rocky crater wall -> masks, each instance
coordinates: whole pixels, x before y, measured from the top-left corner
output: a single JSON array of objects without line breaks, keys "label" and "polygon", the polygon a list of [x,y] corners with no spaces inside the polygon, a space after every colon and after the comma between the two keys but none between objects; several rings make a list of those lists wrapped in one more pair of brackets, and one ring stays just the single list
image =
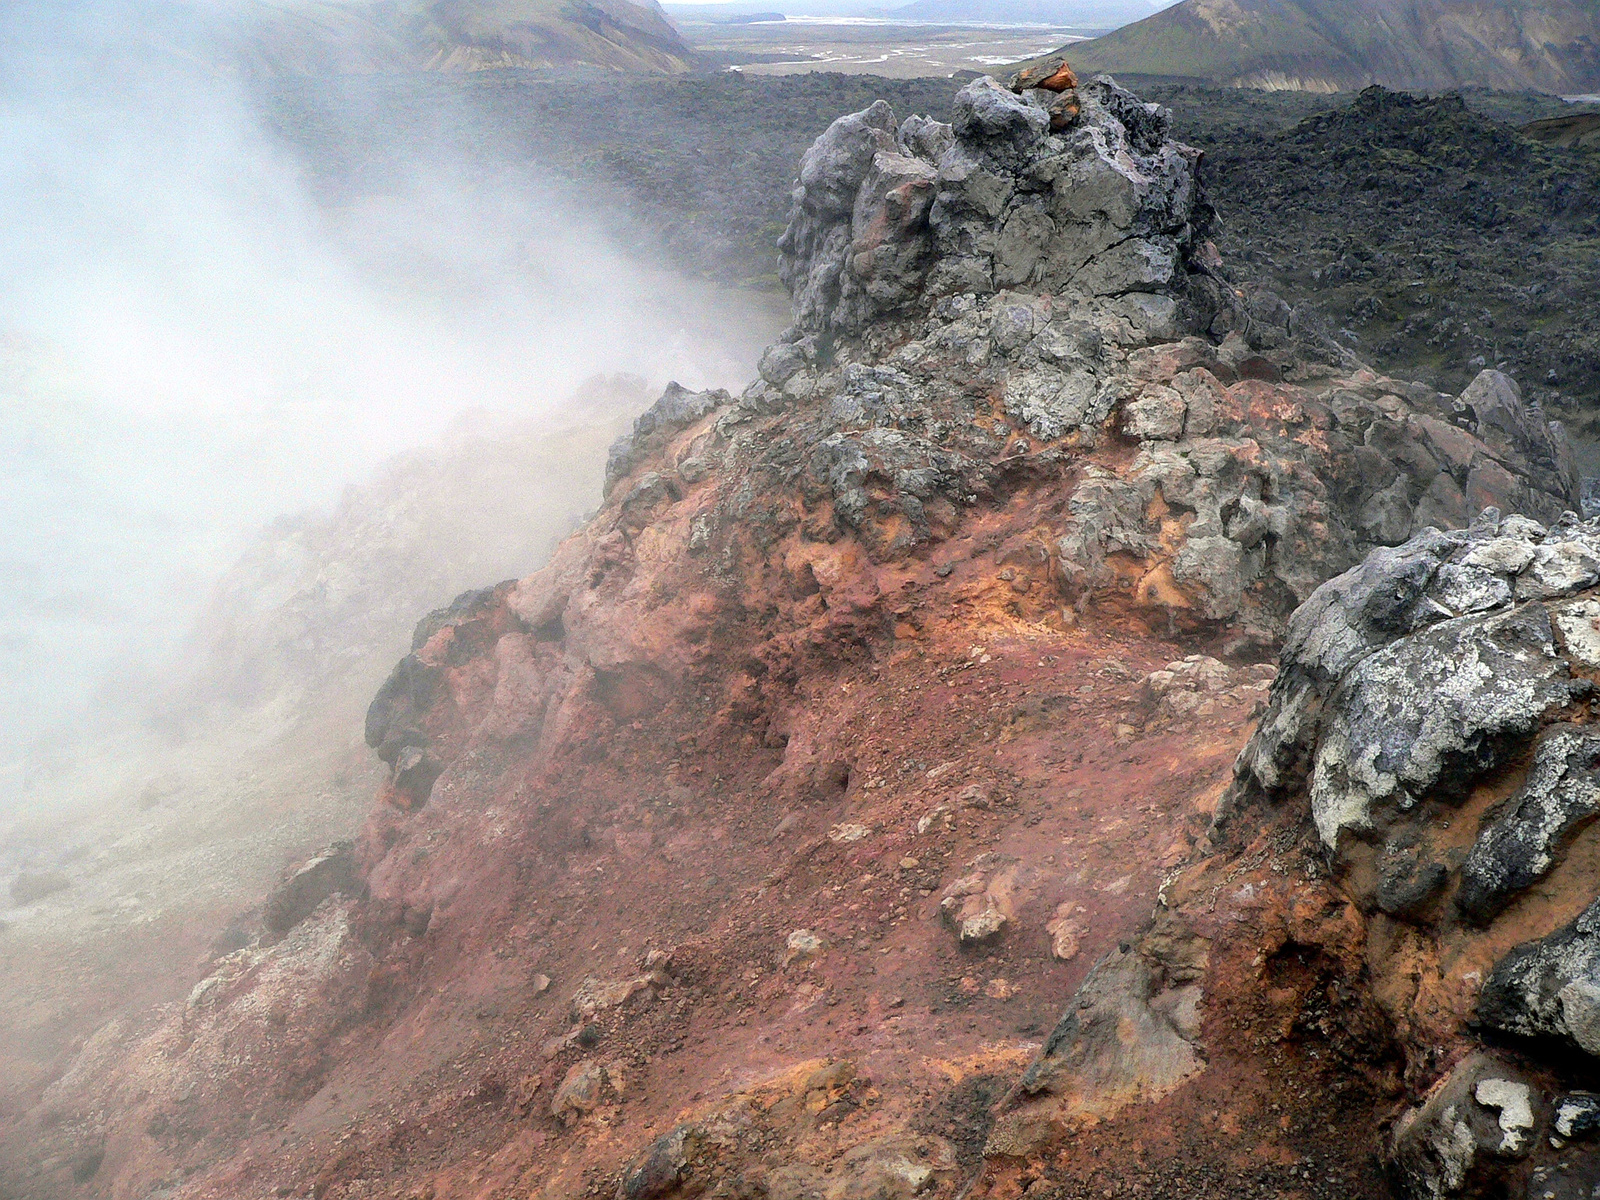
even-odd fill
[{"label": "rocky crater wall", "polygon": [[[836,120],[802,162],[782,259],[796,320],[740,396],[671,387],[610,451],[604,505],[539,573],[466,594],[426,618],[368,712],[365,738],[390,771],[361,839],[290,876],[260,937],[214,961],[184,1009],[106,1034],[50,1091],[51,1132],[28,1151],[40,1180],[87,1146],[105,1194],[139,1195],[210,1170],[215,1180],[173,1194],[231,1194],[292,1173],[288,1194],[363,1195],[368,1172],[451,1180],[416,1194],[689,1196],[1019,1196],[1098,1159],[1126,1164],[1170,1116],[1222,1188],[1234,1179],[1206,1121],[1265,1122],[1266,1088],[1321,1118],[1313,1135],[1340,1161],[1398,1105],[1388,1160],[1417,1196],[1570,1168],[1547,1144],[1587,1129],[1577,1071],[1537,1049],[1600,1045],[1593,1000],[1590,679],[1599,666],[1600,530],[1570,519],[1577,481],[1564,435],[1494,371],[1454,397],[1388,378],[1328,347],[1277,297],[1237,292],[1208,241],[1200,157],[1169,139],[1166,115],[1102,78],[1078,88],[1012,91],[984,78],[962,88],[950,127],[872,108]],[[991,1043],[962,1006],[1005,1002],[1048,979],[1057,1025],[1036,1042]],[[1217,794],[1281,640],[1282,668],[1226,798]],[[378,1118],[351,1106],[388,1088],[407,1099]],[[305,1170],[265,1165],[293,1132]],[[1334,1113],[1301,1096],[1307,1079],[1341,1096]],[[682,1030],[717,1003],[688,1056]],[[372,1127],[335,1135],[334,1110]]]}]

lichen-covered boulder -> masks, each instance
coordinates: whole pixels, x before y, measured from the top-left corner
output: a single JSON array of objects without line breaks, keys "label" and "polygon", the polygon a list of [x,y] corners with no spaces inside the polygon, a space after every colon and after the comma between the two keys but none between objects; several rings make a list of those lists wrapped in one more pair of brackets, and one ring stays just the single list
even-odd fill
[{"label": "lichen-covered boulder", "polygon": [[[1600,1058],[1600,843],[1600,732],[1592,704],[1600,661],[1600,523],[1567,515],[1551,526],[1488,511],[1468,529],[1426,532],[1325,584],[1294,614],[1267,711],[1236,767],[1236,781],[1212,831],[1218,845],[1238,843],[1244,813],[1262,821],[1275,805],[1302,804],[1332,881],[1365,920],[1364,981],[1401,1038],[1413,1078],[1434,1083],[1396,1123],[1388,1155],[1397,1180],[1409,1198],[1523,1193],[1587,1177],[1581,1151],[1567,1150],[1588,1111],[1575,1100],[1560,1129],[1545,1124],[1558,1093],[1581,1091]],[[1484,1057],[1489,1050],[1520,1055],[1520,1067]]]}]

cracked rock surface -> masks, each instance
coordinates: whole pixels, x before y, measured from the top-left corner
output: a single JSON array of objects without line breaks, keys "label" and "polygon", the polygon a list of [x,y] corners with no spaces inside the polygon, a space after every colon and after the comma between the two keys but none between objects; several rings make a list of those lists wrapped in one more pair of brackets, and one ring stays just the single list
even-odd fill
[{"label": "cracked rock surface", "polygon": [[1236,766],[1236,783],[1211,834],[1219,846],[1235,846],[1298,809],[1310,820],[1307,871],[1350,905],[1360,934],[1362,983],[1398,1042],[1416,1101],[1395,1126],[1388,1155],[1405,1195],[1428,1198],[1568,1188],[1587,1178],[1588,1160],[1568,1146],[1589,1118],[1580,1092],[1600,1056],[1600,847],[1593,820],[1600,809],[1600,728],[1593,723],[1600,523],[1565,515],[1552,526],[1486,509],[1467,529],[1425,532],[1325,584],[1294,614],[1266,712]]}]

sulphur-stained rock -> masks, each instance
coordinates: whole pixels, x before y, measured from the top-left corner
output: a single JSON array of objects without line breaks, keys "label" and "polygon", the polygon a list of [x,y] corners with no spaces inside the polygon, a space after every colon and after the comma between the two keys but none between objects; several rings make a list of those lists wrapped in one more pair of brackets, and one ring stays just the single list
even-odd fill
[{"label": "sulphur-stained rock", "polygon": [[[1328,1154],[1369,1175],[1385,1114],[1429,1105],[1428,1089],[1490,1036],[1515,1036],[1534,1067],[1481,1074],[1464,1093],[1473,1172],[1549,1166],[1542,1094],[1582,1087],[1538,1054],[1589,1037],[1582,948],[1541,946],[1594,900],[1581,747],[1600,648],[1600,531],[1562,516],[1575,502],[1557,430],[1496,378],[1453,398],[1364,367],[1273,294],[1234,286],[1211,243],[1199,153],[1172,141],[1170,115],[1102,78],[1059,92],[976,81],[962,88],[948,125],[875,106],[835,122],[801,162],[781,265],[795,318],[739,396],[670,387],[613,451],[600,510],[529,578],[468,594],[426,618],[369,712],[367,738],[390,772],[359,843],[360,887],[330,895],[277,943],[227,954],[152,1049],[151,1113],[72,1125],[72,1152],[103,1143],[117,1194],[147,1195],[203,1160],[174,1129],[210,1105],[264,1150],[204,1194],[356,1194],[385,1172],[383,1187],[567,1198],[619,1179],[621,1200],[1033,1196],[1151,1136],[1140,1103],[1205,1170],[1262,1164]],[[1223,800],[1227,759],[1269,681],[1266,713]],[[69,1111],[108,1113],[146,1084],[123,1076]],[[1041,1049],[1031,1031],[1095,963]],[[314,1165],[305,1179],[260,1164],[279,1149]],[[97,1088],[99,1050],[62,1079]],[[625,956],[671,940],[677,965]],[[287,1146],[258,1113],[311,1132]],[[138,1172],[117,1155],[157,1137]],[[1273,1190],[1317,1190],[1285,1166]],[[1423,1148],[1417,1178],[1451,1178]],[[391,1097],[350,1099],[380,1076]],[[1284,639],[1280,671],[1257,666]],[[102,1044],[141,1045],[129,1026]]]}]

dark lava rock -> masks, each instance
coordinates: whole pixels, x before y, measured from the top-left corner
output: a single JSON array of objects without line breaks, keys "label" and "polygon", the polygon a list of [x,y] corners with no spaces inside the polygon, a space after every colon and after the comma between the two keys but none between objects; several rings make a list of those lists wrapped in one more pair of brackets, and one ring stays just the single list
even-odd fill
[{"label": "dark lava rock", "polygon": [[1591,1055],[1600,1057],[1600,901],[1595,902],[1573,922],[1544,939],[1519,946],[1498,963],[1485,984],[1479,1000],[1478,1018],[1488,1028],[1524,1037],[1558,1039]]},{"label": "dark lava rock", "polygon": [[1600,813],[1600,731],[1560,724],[1541,734],[1527,780],[1512,798],[1506,812],[1479,835],[1462,868],[1462,881],[1456,902],[1462,911],[1476,920],[1487,921],[1504,908],[1514,897],[1550,872],[1574,837]]},{"label": "dark lava rock", "polygon": [[1217,243],[1235,276],[1278,290],[1365,358],[1444,390],[1459,391],[1476,366],[1494,365],[1537,385],[1537,399],[1563,408],[1591,434],[1600,405],[1600,330],[1587,316],[1593,295],[1600,294],[1600,177],[1592,150],[1541,144],[1468,107],[1461,96],[1421,97],[1371,88],[1331,111],[1314,114],[1287,131],[1219,128],[1212,93],[1151,92],[1176,108],[1180,133],[1207,151],[1208,185],[1219,214]]},{"label": "dark lava rock", "polygon": [[1574,1092],[1560,1098],[1555,1104],[1552,1125],[1555,1136],[1570,1140],[1577,1140],[1591,1137],[1600,1130],[1600,1095],[1590,1092]]}]

